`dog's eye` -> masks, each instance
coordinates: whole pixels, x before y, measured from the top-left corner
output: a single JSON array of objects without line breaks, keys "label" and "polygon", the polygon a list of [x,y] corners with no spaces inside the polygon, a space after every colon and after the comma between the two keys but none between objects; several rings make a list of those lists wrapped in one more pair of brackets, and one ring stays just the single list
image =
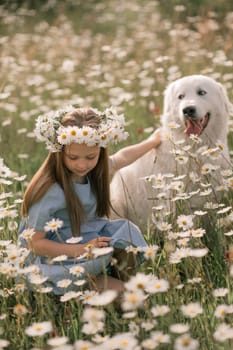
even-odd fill
[{"label": "dog's eye", "polygon": [[180,94],[179,96],[178,94],[178,99],[180,99],[180,100],[184,98],[186,96],[184,94]]},{"label": "dog's eye", "polygon": [[207,92],[204,90],[200,89],[199,91],[198,89],[198,95],[202,96],[206,94]]}]

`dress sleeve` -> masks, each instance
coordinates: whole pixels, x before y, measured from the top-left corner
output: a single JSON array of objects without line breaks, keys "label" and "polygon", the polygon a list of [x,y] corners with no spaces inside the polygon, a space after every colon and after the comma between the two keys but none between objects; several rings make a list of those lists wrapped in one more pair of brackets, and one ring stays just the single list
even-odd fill
[{"label": "dress sleeve", "polygon": [[51,185],[51,187],[41,199],[41,200],[34,204],[32,206],[29,210],[28,217],[28,226],[38,231],[44,231],[45,224],[52,219],[56,217],[56,212],[65,207],[66,207],[65,198],[64,194],[61,188],[58,184]]}]

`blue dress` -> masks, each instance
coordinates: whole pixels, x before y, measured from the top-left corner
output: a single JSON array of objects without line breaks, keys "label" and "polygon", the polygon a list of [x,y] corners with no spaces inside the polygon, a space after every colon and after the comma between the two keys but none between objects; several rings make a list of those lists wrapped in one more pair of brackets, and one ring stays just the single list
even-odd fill
[{"label": "blue dress", "polygon": [[[85,243],[97,237],[106,236],[112,238],[110,245],[116,248],[124,248],[130,245],[138,247],[146,247],[147,245],[138,227],[127,220],[110,220],[107,218],[101,218],[96,216],[96,200],[95,196],[91,190],[89,179],[86,184],[73,183],[74,188],[82,204],[87,215],[87,221],[81,225],[81,234],[82,240],[80,244]],[[19,245],[25,247],[27,243],[25,239],[20,235],[25,229],[29,227],[39,231],[44,231],[45,224],[55,218],[63,221],[63,226],[56,232],[47,232],[46,239],[64,243],[72,237],[70,224],[64,193],[59,184],[54,183],[42,198],[29,209],[28,218],[21,221],[19,231]],[[54,294],[63,294],[69,290],[75,290],[76,286],[72,284],[70,287],[65,290],[57,286],[57,282],[64,279],[68,279],[75,281],[81,278],[85,278],[85,274],[78,277],[71,274],[69,270],[72,266],[79,265],[83,266],[90,275],[98,275],[105,272],[111,261],[112,253],[93,259],[67,259],[61,262],[52,263],[45,257],[36,256],[31,252],[26,260],[26,265],[36,264],[39,268],[42,275],[48,278],[45,285],[52,286]],[[138,256],[139,263],[143,259],[140,253]]]}]

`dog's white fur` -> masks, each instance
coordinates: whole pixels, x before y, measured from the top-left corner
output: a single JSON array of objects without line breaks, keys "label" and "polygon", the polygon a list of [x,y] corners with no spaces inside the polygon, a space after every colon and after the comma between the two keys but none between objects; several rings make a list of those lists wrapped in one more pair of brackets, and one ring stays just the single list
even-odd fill
[{"label": "dog's white fur", "polygon": [[[145,229],[145,225],[150,221],[152,211],[152,207],[163,204],[163,208],[162,213],[171,212],[171,199],[174,198],[174,192],[170,192],[169,198],[164,201],[163,196],[159,187],[159,182],[168,179],[164,174],[174,174],[177,178],[173,178],[173,184],[179,180],[177,177],[186,174],[184,181],[186,186],[185,191],[192,193],[188,203],[194,207],[200,206],[200,202],[196,200],[192,192],[196,191],[195,184],[195,177],[199,176],[201,164],[210,163],[212,162],[214,166],[219,166],[219,170],[218,174],[221,174],[221,169],[228,168],[230,163],[227,142],[227,131],[228,117],[230,113],[231,105],[224,87],[213,79],[209,77],[201,75],[192,75],[184,77],[173,82],[169,85],[165,91],[164,98],[164,111],[161,117],[161,129],[163,141],[157,150],[152,150],[132,164],[122,169],[116,173],[111,183],[111,198],[113,207],[119,215],[129,219],[138,225]],[[198,128],[202,129],[199,137],[202,141],[202,144],[197,143],[195,147],[195,152],[199,148],[197,160],[194,151],[194,147],[187,151],[193,154],[188,159],[188,163],[183,165],[176,163],[175,158],[174,149],[181,148],[195,143],[189,135],[199,133]],[[222,144],[223,150],[217,158],[207,156],[207,159],[203,159],[203,153],[207,154],[210,147],[215,148],[217,144]],[[214,171],[213,180],[213,186],[217,186],[221,183],[220,176]],[[178,123],[180,127],[176,129],[170,129],[172,124]],[[154,174],[154,182],[145,181],[146,176],[151,180]],[[169,140],[166,135],[172,135],[173,141]],[[184,144],[179,145],[180,140],[184,140]],[[153,182],[155,186],[152,191],[151,184]]]}]

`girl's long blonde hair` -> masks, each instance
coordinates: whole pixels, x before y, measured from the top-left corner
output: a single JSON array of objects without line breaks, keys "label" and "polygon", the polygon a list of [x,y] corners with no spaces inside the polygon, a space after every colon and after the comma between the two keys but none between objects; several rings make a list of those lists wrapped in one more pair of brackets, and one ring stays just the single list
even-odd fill
[{"label": "girl's long blonde hair", "polygon": [[[83,207],[73,187],[71,179],[71,173],[64,164],[64,151],[62,150],[61,152],[49,153],[46,159],[30,181],[25,192],[22,204],[22,215],[26,217],[31,206],[40,200],[48,190],[54,183],[58,183],[64,192],[68,212],[73,236],[77,236],[80,235],[80,226],[85,221],[86,217]],[[100,217],[106,216],[109,217],[110,211],[110,197],[108,159],[108,153],[106,148],[101,148],[98,162],[95,168],[88,174],[93,192],[95,193],[97,202],[96,215]],[[65,115],[62,119],[61,123],[65,126],[76,126],[80,127],[85,126],[89,126],[94,128],[98,128],[100,121],[99,116],[90,108],[79,108]]]}]

